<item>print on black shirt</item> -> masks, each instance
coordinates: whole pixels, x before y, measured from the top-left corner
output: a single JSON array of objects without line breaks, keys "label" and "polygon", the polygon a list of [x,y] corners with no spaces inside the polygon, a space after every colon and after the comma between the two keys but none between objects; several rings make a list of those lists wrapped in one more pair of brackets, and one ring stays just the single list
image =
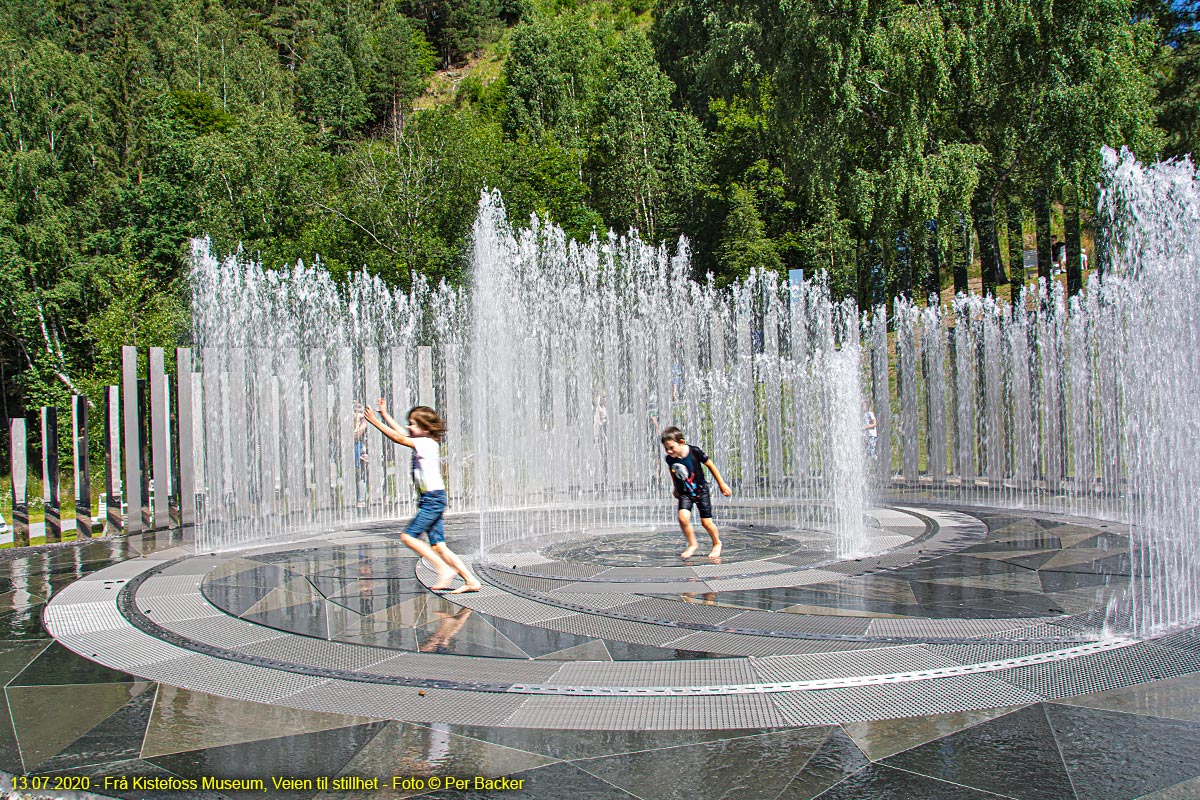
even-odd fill
[{"label": "print on black shirt", "polygon": [[689,445],[689,454],[681,458],[676,458],[669,455],[665,457],[676,491],[681,495],[692,497],[698,497],[708,492],[708,488],[702,465],[708,461],[708,457],[701,449],[694,445]]}]

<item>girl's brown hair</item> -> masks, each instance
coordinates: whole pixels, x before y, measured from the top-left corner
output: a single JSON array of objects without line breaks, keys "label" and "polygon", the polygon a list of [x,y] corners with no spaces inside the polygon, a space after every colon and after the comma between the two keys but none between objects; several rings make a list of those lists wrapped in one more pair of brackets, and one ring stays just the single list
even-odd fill
[{"label": "girl's brown hair", "polygon": [[410,409],[407,418],[418,425],[427,432],[428,436],[436,441],[441,442],[446,430],[446,424],[437,411],[428,406],[418,405]]}]

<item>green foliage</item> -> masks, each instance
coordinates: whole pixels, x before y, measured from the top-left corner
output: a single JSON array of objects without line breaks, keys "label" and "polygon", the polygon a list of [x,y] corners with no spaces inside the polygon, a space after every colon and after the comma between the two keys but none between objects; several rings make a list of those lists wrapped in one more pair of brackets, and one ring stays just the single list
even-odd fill
[{"label": "green foliage", "polygon": [[[173,346],[186,340],[190,238],[208,235],[221,255],[243,250],[276,267],[318,255],[336,277],[365,268],[403,286],[415,270],[435,280],[467,281],[471,229],[481,188],[500,188],[513,220],[552,219],[577,238],[633,227],[652,242],[690,236],[697,271],[725,283],[754,269],[827,271],[833,293],[875,299],[916,286],[895,255],[898,240],[923,256],[925,223],[937,219],[944,266],[957,217],[992,208],[1044,185],[1056,191],[1093,182],[1100,145],[1128,145],[1144,156],[1192,152],[1200,139],[1196,2],[1088,0],[1042,6],[1021,0],[852,0],[838,4],[793,0],[749,4],[684,0],[9,0],[0,4],[0,73],[6,101],[0,108],[0,391],[9,414],[83,392],[99,403],[101,387],[116,379],[121,344]],[[437,66],[436,86],[455,86],[452,103],[423,95]],[[486,45],[489,66],[468,62]]]}]

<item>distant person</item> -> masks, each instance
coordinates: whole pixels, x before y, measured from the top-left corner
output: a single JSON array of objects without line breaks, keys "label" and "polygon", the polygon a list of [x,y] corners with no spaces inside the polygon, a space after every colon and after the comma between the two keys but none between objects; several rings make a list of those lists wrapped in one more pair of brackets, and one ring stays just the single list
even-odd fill
[{"label": "distant person", "polygon": [[1051,248],[1052,260],[1052,275],[1057,276],[1063,274],[1066,268],[1066,244],[1056,238],[1052,237],[1052,244]]},{"label": "distant person", "polygon": [[869,400],[863,399],[861,404],[864,445],[867,457],[874,462],[877,456],[878,428],[877,419],[871,407]]},{"label": "distant person", "polygon": [[708,555],[710,559],[718,559],[723,551],[718,530],[713,520],[711,499],[704,469],[708,468],[722,493],[728,497],[732,492],[709,457],[698,447],[686,443],[682,431],[674,425],[663,430],[660,438],[666,453],[665,459],[673,482],[675,496],[678,500],[678,522],[687,542],[687,547],[679,554],[684,560],[694,555],[698,546],[691,520],[691,511],[694,505],[697,509],[702,523],[712,542],[712,548]]},{"label": "distant person", "polygon": [[[446,429],[445,423],[435,410],[427,406],[415,406],[408,413],[407,435],[388,412],[385,399],[377,401],[378,417],[371,408],[365,409],[365,419],[393,441],[413,450],[412,467],[413,481],[420,494],[417,514],[400,537],[401,541],[431,564],[438,574],[429,588],[434,591],[448,591],[456,573],[463,579],[464,585],[446,593],[453,594],[480,591],[481,585],[465,564],[445,543],[443,517],[446,507],[445,485],[441,474],[440,441]],[[426,535],[429,540],[428,546],[417,537]]]},{"label": "distant person", "polygon": [[362,406],[356,406],[354,416],[354,429],[353,433],[354,449],[354,472],[356,499],[356,506],[361,509],[366,506],[368,487],[368,463],[369,459],[366,434],[368,426],[364,416],[364,410]]}]

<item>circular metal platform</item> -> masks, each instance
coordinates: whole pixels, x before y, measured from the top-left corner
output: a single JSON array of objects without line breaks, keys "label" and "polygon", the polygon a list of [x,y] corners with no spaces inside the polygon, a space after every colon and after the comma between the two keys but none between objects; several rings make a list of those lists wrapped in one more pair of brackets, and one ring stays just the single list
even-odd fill
[{"label": "circular metal platform", "polygon": [[[1029,542],[1046,541],[1047,520],[1072,529],[1057,536],[1062,573],[1104,577],[1092,583],[1106,590],[1121,577],[1096,567],[1111,557],[1112,524],[1032,515],[1017,518],[1041,521],[1030,538],[1007,538],[963,509],[898,507],[878,510],[879,532],[894,546],[866,559],[838,561],[769,535],[718,563],[615,565],[611,553],[631,546],[599,547],[586,543],[507,555],[475,567],[486,585],[476,593],[439,598],[426,589],[432,574],[387,532],[363,531],[221,555],[199,555],[184,547],[117,564],[69,585],[45,608],[44,625],[61,643],[87,658],[155,681],[243,700],[385,718],[515,727],[616,729],[739,728],[809,725],[1018,705],[1124,686],[1200,670],[1200,638],[1191,630],[1147,642],[1101,635],[1096,607],[1069,613],[1048,603],[1043,611],[1007,616],[996,613],[1030,578],[1015,568],[991,569],[989,563],[1021,562]],[[946,585],[962,596],[991,592],[988,614],[967,608],[958,616],[927,602],[936,613],[888,613],[909,608],[893,599],[872,611],[870,595],[894,591],[903,579],[921,587]],[[1071,597],[1071,590],[1041,594],[1022,590],[1021,599]]]}]

